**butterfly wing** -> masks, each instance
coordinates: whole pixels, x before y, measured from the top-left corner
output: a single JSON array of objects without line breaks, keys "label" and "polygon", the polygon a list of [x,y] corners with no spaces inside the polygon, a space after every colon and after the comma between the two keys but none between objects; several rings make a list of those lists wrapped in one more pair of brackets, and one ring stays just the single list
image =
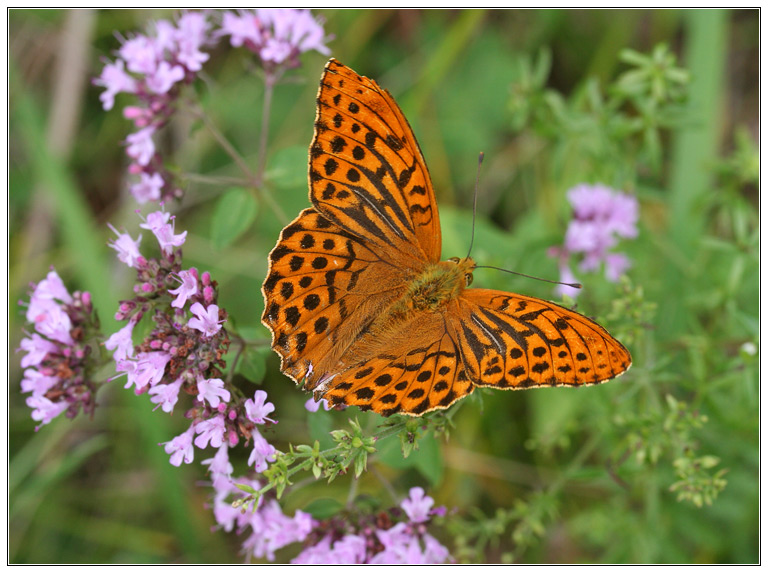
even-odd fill
[{"label": "butterfly wing", "polygon": [[283,232],[269,258],[269,271],[262,288],[265,304],[262,321],[272,332],[272,347],[281,357],[281,370],[298,382],[307,377],[311,383],[324,374],[344,368],[343,355],[357,341],[370,323],[395,299],[401,295],[405,280],[402,270],[385,262],[355,236],[331,222],[313,208],[305,209]]},{"label": "butterfly wing", "polygon": [[467,289],[452,305],[455,309],[450,315],[454,335],[461,350],[464,367],[475,385],[506,389],[517,389],[547,386],[582,386],[605,382],[624,373],[631,366],[631,357],[625,347],[598,324],[584,316],[554,303],[531,297],[487,289]]},{"label": "butterfly wing", "polygon": [[428,171],[418,144],[406,119],[392,96],[373,81],[356,73],[332,58],[326,65],[317,97],[317,110],[314,138],[310,148],[309,172],[310,198],[316,209],[332,221],[381,251],[383,258],[393,262],[408,265],[410,260],[438,262],[441,252],[441,232],[435,196]]},{"label": "butterfly wing", "polygon": [[457,342],[450,333],[443,312],[417,313],[396,332],[392,332],[370,359],[362,361],[337,375],[329,381],[316,389],[316,398],[325,398],[334,404],[343,404],[357,406],[364,410],[372,410],[385,416],[400,413],[416,416],[438,409],[444,409],[473,391],[473,386],[463,367]]}]

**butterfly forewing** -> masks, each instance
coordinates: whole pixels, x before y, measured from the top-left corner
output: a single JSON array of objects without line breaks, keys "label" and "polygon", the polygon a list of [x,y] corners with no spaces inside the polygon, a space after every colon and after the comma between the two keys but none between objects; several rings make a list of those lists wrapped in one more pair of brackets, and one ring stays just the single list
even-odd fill
[{"label": "butterfly forewing", "polygon": [[362,77],[335,60],[330,60],[322,77],[318,94],[315,136],[310,149],[310,198],[317,209],[341,226],[383,250],[383,256],[402,263],[410,260],[439,261],[441,248],[440,227],[435,197],[429,175],[417,143],[407,121],[390,94],[368,78]]},{"label": "butterfly forewing", "polygon": [[282,370],[299,382],[311,369],[320,374],[338,366],[339,359],[373,318],[381,314],[384,307],[401,293],[405,279],[400,271],[385,263],[355,237],[310,208],[305,210],[282,231],[279,241],[269,256],[270,270],[262,289],[265,300],[265,309],[262,321],[273,333],[273,348],[282,356]]}]

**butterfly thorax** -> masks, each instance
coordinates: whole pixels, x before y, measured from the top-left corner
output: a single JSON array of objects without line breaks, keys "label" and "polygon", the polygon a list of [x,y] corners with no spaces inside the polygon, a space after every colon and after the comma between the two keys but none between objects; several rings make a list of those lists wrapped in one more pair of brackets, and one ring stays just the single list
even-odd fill
[{"label": "butterfly thorax", "polygon": [[392,309],[392,315],[407,314],[414,312],[435,312],[452,300],[456,299],[460,294],[472,281],[472,271],[475,267],[474,261],[470,257],[463,259],[453,258],[449,260],[427,265],[422,272],[413,278],[408,284],[407,290],[403,297],[395,303]]}]

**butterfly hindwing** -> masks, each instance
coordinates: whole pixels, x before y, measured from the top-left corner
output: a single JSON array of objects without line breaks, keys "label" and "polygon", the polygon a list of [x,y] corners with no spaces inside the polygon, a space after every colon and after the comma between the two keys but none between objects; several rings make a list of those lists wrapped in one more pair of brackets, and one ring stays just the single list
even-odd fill
[{"label": "butterfly hindwing", "polygon": [[531,297],[487,289],[466,289],[457,301],[457,311],[452,316],[452,325],[462,350],[465,367],[476,385],[507,389],[517,389],[546,386],[577,386],[601,383],[620,375],[630,367],[631,360],[629,352],[601,326],[584,316],[554,303]]},{"label": "butterfly hindwing", "polygon": [[473,386],[463,368],[458,347],[445,327],[445,321],[441,313],[427,313],[415,317],[395,333],[391,334],[387,341],[370,360],[364,361],[337,375],[319,395],[335,404],[355,405],[364,410],[372,410],[386,416],[396,413],[419,415],[438,409],[444,409],[473,391]]}]

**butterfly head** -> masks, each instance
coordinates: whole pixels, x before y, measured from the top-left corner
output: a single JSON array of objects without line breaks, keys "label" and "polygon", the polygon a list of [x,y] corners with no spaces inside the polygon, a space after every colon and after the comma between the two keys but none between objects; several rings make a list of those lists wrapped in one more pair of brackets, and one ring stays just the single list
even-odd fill
[{"label": "butterfly head", "polygon": [[467,287],[471,285],[473,281],[473,270],[475,269],[476,265],[473,259],[469,257],[462,259],[458,257],[452,257],[447,260],[447,262],[456,264],[459,277],[464,281],[464,287]]}]

